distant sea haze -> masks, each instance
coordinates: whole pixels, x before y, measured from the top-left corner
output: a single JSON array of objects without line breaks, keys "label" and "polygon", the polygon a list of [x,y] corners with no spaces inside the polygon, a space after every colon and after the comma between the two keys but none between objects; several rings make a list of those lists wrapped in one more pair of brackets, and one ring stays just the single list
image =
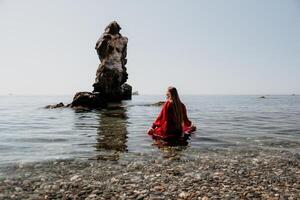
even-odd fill
[{"label": "distant sea haze", "polygon": [[[70,103],[72,96],[12,96],[0,96],[0,165],[6,165],[14,163],[65,158],[88,158],[102,151],[141,152],[155,152],[159,149],[153,144],[153,140],[145,133],[148,128],[156,118],[161,108],[157,106],[150,106],[150,104],[165,100],[164,95],[143,95],[133,96],[132,101],[123,101],[125,109],[117,110],[108,110],[85,112],[77,112],[71,109],[43,109],[47,105],[59,102]],[[260,148],[285,150],[300,154],[300,96],[294,95],[265,95],[266,98],[258,98],[263,95],[183,95],[181,98],[188,110],[188,115],[190,119],[198,128],[196,132],[189,140],[188,147],[207,150],[218,149]]]}]

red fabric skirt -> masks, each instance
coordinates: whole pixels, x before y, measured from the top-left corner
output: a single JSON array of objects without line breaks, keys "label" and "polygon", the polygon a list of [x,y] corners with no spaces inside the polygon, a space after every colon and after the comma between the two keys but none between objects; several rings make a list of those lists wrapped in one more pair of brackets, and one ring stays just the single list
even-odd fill
[{"label": "red fabric skirt", "polygon": [[162,127],[158,127],[154,129],[152,129],[147,133],[150,135],[155,139],[162,139],[166,140],[171,139],[177,139],[182,138],[188,136],[196,130],[196,128],[194,127],[184,127],[183,126],[182,131],[164,131],[166,130]]}]

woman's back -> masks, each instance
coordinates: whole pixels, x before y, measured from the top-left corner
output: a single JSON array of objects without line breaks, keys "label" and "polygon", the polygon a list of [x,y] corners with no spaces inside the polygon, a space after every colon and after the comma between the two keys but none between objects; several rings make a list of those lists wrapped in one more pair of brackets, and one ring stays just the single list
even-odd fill
[{"label": "woman's back", "polygon": [[157,118],[150,129],[148,130],[148,134],[157,137],[164,139],[173,138],[177,138],[182,136],[184,132],[189,133],[190,133],[195,130],[195,128],[192,124],[190,120],[188,119],[185,105],[181,102],[178,94],[176,88],[172,87],[169,87],[166,94],[167,98],[167,100],[163,106],[161,111]]}]

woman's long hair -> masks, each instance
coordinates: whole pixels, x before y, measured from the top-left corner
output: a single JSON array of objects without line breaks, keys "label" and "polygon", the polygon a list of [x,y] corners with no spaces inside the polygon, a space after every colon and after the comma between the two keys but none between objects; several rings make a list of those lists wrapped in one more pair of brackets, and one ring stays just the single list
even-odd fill
[{"label": "woman's long hair", "polygon": [[168,90],[170,94],[171,102],[172,100],[174,114],[176,125],[177,128],[180,129],[184,120],[183,113],[183,109],[182,104],[179,97],[177,90],[175,87],[169,87]]}]

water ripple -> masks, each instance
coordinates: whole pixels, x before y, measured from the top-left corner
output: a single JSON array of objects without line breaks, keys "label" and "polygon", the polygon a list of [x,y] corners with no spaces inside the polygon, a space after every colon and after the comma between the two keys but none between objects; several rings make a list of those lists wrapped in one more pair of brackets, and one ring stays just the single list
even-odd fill
[{"label": "water ripple", "polygon": [[[1,96],[0,101],[0,164],[14,162],[75,157],[89,157],[95,153],[108,150],[125,152],[130,151],[141,152],[158,151],[152,140],[145,132],[152,123],[160,111],[160,107],[147,105],[165,100],[163,96],[134,96],[133,100],[123,102],[125,108],[121,109],[86,112],[77,112],[70,109],[41,109],[46,105],[58,102],[69,102],[72,97],[67,96],[53,97],[5,97]],[[198,128],[196,132],[189,141],[188,148],[222,148],[226,149],[249,146],[254,147],[288,150],[299,153],[300,145],[300,98],[289,96],[275,96],[262,100],[254,96],[181,96],[187,107],[189,117]]]}]

